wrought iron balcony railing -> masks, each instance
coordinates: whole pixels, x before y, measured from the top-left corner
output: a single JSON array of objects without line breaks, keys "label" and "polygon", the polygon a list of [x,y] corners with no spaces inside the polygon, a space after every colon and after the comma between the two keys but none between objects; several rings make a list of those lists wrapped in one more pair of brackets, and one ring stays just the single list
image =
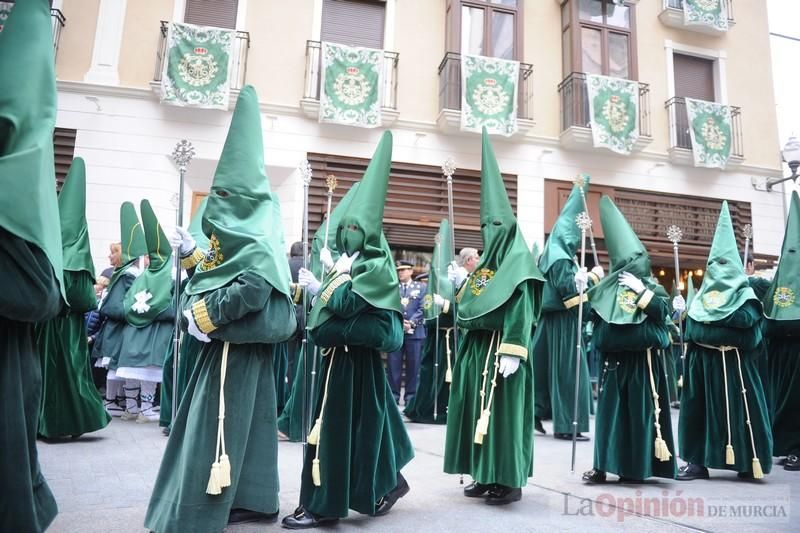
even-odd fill
[{"label": "wrought iron balcony railing", "polygon": [[[558,89],[561,105],[561,132],[573,127],[590,127],[590,121],[589,104],[586,77],[586,73],[578,72],[573,72],[559,84]],[[650,91],[649,84],[639,82],[639,126],[640,136],[651,137],[650,110]]]},{"label": "wrought iron balcony railing", "polygon": [[[667,9],[667,8],[676,9],[683,11],[684,4],[684,0],[664,0],[664,8]],[[722,0],[723,5],[727,8],[727,14],[729,23],[734,21],[734,16],[733,12],[734,8],[734,0]]]},{"label": "wrought iron balcony railing", "polygon": [[[244,86],[246,78],[248,53],[250,45],[250,37],[249,32],[237,30],[231,49],[232,60],[230,66],[229,76],[230,88],[233,90],[239,90]],[[156,83],[161,81],[165,58],[167,50],[167,38],[170,22],[166,21],[161,21],[159,42],[156,59],[154,77],[153,79]]]},{"label": "wrought iron balcony railing", "polygon": [[[321,41],[307,40],[306,52],[304,99],[320,100],[321,73]],[[399,58],[398,52],[384,51],[383,82],[381,108],[396,110],[397,105],[397,73]]]},{"label": "wrought iron balcony railing", "polygon": [[[692,150],[692,146],[688,116],[686,108],[685,98],[681,97],[673,97],[664,104],[669,116],[670,134],[670,148],[679,148]],[[731,144],[731,157],[744,158],[743,150],[741,116],[741,108],[734,106],[730,106],[732,123],[731,128],[732,139]]]},{"label": "wrought iron balcony railing", "polygon": [[58,50],[59,49],[61,33],[66,23],[66,19],[61,11],[58,9],[51,8],[50,10],[52,22],[53,43],[54,49],[54,58],[57,58]]},{"label": "wrought iron balcony railing", "polygon": [[[439,80],[439,109],[461,110],[461,92],[462,88],[461,71],[461,53],[447,52],[438,66]],[[518,90],[518,118],[532,120],[533,116],[532,98],[533,94],[533,80],[532,76],[533,66],[527,63],[520,63]]]}]

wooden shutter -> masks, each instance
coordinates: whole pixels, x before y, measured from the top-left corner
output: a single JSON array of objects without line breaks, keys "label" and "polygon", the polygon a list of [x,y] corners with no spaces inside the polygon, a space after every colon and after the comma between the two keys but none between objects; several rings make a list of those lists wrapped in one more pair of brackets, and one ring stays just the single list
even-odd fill
[{"label": "wooden shutter", "polygon": [[186,5],[184,17],[184,22],[196,25],[235,29],[238,4],[238,0],[186,0]]},{"label": "wooden shutter", "polygon": [[715,101],[714,72],[714,60],[679,54],[674,54],[673,59],[675,86],[675,96],[694,98],[709,101]]},{"label": "wooden shutter", "polygon": [[55,128],[53,140],[54,148],[55,171],[56,187],[58,191],[60,191],[72,162],[74,155],[76,133],[76,129],[59,128]]},{"label": "wooden shutter", "polygon": [[[447,218],[447,187],[439,167],[401,163],[393,163],[384,213],[383,228],[388,241],[392,247],[410,250],[431,251],[441,219]],[[321,225],[326,208],[326,195],[325,176],[332,173],[337,177],[338,186],[334,193],[333,202],[334,207],[355,182],[361,180],[370,160],[322,154],[307,154],[313,173],[309,194],[309,229],[312,234]],[[454,205],[456,248],[468,246],[482,249],[482,241],[480,230],[480,171],[458,169],[454,177]],[[503,174],[512,207],[516,212],[517,198],[517,180],[515,175]]]},{"label": "wooden shutter", "polygon": [[359,46],[379,49],[383,48],[385,16],[385,2],[374,0],[324,0],[323,5],[321,33],[321,40],[336,43],[352,46]]}]

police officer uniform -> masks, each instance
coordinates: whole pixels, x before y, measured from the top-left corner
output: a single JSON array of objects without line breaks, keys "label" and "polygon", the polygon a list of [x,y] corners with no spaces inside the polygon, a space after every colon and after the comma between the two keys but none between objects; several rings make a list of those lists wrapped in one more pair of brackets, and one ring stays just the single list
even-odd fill
[{"label": "police officer uniform", "polygon": [[[405,382],[405,404],[407,405],[415,395],[417,388],[421,353],[426,335],[424,324],[423,299],[426,292],[426,284],[418,281],[410,280],[408,282],[399,284],[399,288],[403,313],[404,325],[404,340],[402,348],[398,351],[389,353],[387,357],[387,369],[388,379],[395,401],[399,403],[401,387],[402,370],[404,360],[406,369]],[[412,269],[413,265],[406,261],[396,261],[396,270]]]}]

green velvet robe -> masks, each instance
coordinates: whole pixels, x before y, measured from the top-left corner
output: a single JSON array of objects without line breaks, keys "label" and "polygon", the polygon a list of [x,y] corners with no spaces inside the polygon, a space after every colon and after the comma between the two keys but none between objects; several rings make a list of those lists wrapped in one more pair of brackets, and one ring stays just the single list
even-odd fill
[{"label": "green velvet robe", "polygon": [[276,345],[273,353],[274,363],[274,376],[276,387],[277,414],[280,415],[283,411],[289,395],[289,385],[287,381],[288,363],[288,343],[284,342]]},{"label": "green velvet robe", "polygon": [[[535,368],[535,413],[540,419],[553,419],[553,432],[558,433],[572,433],[574,410],[576,363],[576,334],[578,306],[565,309],[564,302],[579,296],[573,279],[578,267],[571,260],[557,260],[549,269],[544,287],[542,312],[533,337],[533,356]],[[578,432],[589,431],[589,416],[591,409],[591,386],[585,350],[582,350],[580,365],[580,381],[578,405]],[[590,314],[589,303],[584,303],[583,318],[588,321]]]},{"label": "green velvet robe", "polygon": [[[739,472],[752,472],[753,451],[748,430],[736,355],[734,351],[726,351],[725,359],[728,373],[723,373],[722,353],[718,350],[702,347],[698,343],[714,346],[732,345],[738,347],[756,449],[764,474],[770,471],[773,444],[765,396],[758,369],[757,348],[761,340],[761,330],[757,327],[762,315],[760,303],[750,300],[724,320],[708,324],[699,323],[688,317],[686,336],[689,343],[687,354],[687,373],[685,377],[680,411],[679,434],[681,457],[688,462],[712,468],[733,470]],[[730,425],[735,458],[735,465],[725,465],[727,434],[724,379],[727,374],[727,387],[730,410]]]},{"label": "green velvet robe", "polygon": [[[308,445],[302,473],[300,504],[315,514],[327,517],[346,517],[349,509],[365,514],[374,514],[376,502],[397,485],[397,473],[414,457],[413,448],[389,387],[380,354],[397,350],[402,345],[403,335],[401,318],[398,312],[374,308],[352,290],[352,283],[348,281],[333,291],[325,306],[334,316],[310,331],[314,341],[324,354],[319,374],[320,388],[314,419],[319,417],[321,405],[325,404],[318,446]],[[319,448],[321,486],[314,486],[312,479],[312,463]],[[326,380],[328,394],[324,394]]]},{"label": "green velvet robe", "polygon": [[164,365],[164,372],[160,391],[160,408],[159,427],[170,427],[172,419],[172,401],[173,395],[177,400],[179,405],[186,390],[189,379],[193,371],[202,347],[203,343],[192,336],[184,333],[181,337],[178,371],[177,388],[177,395],[172,393],[172,374],[174,366],[173,359],[173,353],[171,349]]},{"label": "green velvet robe", "polygon": [[96,431],[108,425],[110,418],[104,407],[103,402],[94,384],[91,371],[86,327],[84,314],[96,307],[96,298],[91,274],[85,271],[64,271],[65,290],[69,307],[64,314],[37,326],[37,342],[41,357],[43,386],[39,425],[39,434],[47,438],[74,436]]},{"label": "green velvet robe", "polygon": [[[762,339],[756,349],[757,355],[757,364],[759,373],[766,396],[767,404],[769,412],[772,412],[771,392],[773,389],[771,385],[770,359],[770,353],[767,347],[766,338],[764,331],[766,324],[766,320],[763,314],[758,322],[758,326],[762,332]],[[770,288],[771,282],[762,277],[750,276],[747,281],[759,300],[763,300],[764,296]]]},{"label": "green velvet robe", "polygon": [[[665,318],[670,313],[667,298],[655,294],[643,311],[648,317],[640,324],[610,324],[594,313],[594,341],[602,356],[599,385],[594,447],[594,468],[632,479],[643,480],[650,477],[674,478],[676,474],[675,450],[667,392],[669,384],[664,371],[664,360],[660,352],[671,344]],[[653,377],[659,397],[658,404],[660,411],[658,421],[661,427],[661,434],[672,457],[667,461],[661,461],[654,456],[654,444],[657,437],[655,426],[655,410],[647,356],[647,349],[650,348]]]},{"label": "green velvet robe", "polygon": [[135,368],[148,367],[163,367],[165,361],[173,349],[173,336],[175,319],[174,302],[164,310],[148,325],[140,328],[131,325],[123,329],[122,336],[123,345],[113,368],[131,367]]},{"label": "green velvet robe", "polygon": [[[454,368],[448,412],[444,467],[446,473],[471,475],[474,480],[482,484],[498,483],[510,487],[523,487],[533,472],[533,365],[530,357],[521,358],[519,369],[507,379],[498,374],[487,432],[481,445],[474,443],[476,425],[481,413],[481,399],[480,394],[483,378],[482,374],[489,357],[485,391],[488,399],[498,338],[502,342],[526,347],[530,355],[531,332],[535,321],[534,310],[534,280],[527,280],[516,287],[510,298],[501,306],[483,316],[467,321],[459,320],[458,324],[467,334],[459,338],[459,351]],[[490,345],[494,333],[495,343]]]},{"label": "green velvet robe", "polygon": [[[296,364],[293,383],[283,411],[278,418],[278,429],[293,442],[302,442],[305,437],[304,433],[308,431],[311,424],[311,420],[306,420],[307,427],[303,427],[303,409],[308,409],[311,404],[315,406],[320,387],[320,374],[322,362],[320,351],[309,337],[308,344],[308,351],[316,361],[316,374],[313,395],[303,398],[311,387],[311,374],[313,361],[309,360],[306,374],[306,356],[301,343],[297,344],[300,348]],[[310,410],[306,417],[311,418]]]},{"label": "green velvet robe", "polygon": [[773,455],[777,457],[793,454],[800,455],[800,321],[793,320],[785,321],[776,321],[767,319],[765,328],[767,349],[769,354],[769,390],[772,430],[774,442]]},{"label": "green velvet robe", "polygon": [[[179,532],[219,532],[226,526],[231,508],[242,508],[263,513],[276,513],[279,505],[278,494],[276,406],[273,355],[274,345],[287,339],[274,336],[276,328],[283,332],[287,321],[296,322],[291,305],[286,316],[274,316],[268,304],[273,288],[257,274],[246,272],[228,285],[185,300],[184,309],[203,298],[211,322],[219,328],[209,334],[213,342],[202,343],[195,367],[179,405],[146,515],[145,526],[156,533]],[[224,435],[231,468],[231,485],[223,489],[220,495],[206,494],[211,464],[215,459],[221,358],[225,339],[230,342],[226,374]]]},{"label": "green velvet robe", "polygon": [[[446,424],[449,397],[450,393],[450,384],[445,381],[447,369],[447,349],[446,344],[449,329],[449,341],[451,352],[451,369],[455,362],[455,339],[453,329],[452,304],[446,313],[440,314],[438,322],[439,329],[438,338],[436,332],[437,320],[433,319],[426,320],[425,325],[427,333],[422,353],[417,393],[406,407],[404,413],[412,422]],[[434,420],[434,397],[438,390],[437,415]],[[438,360],[438,371],[434,366],[434,360]]]},{"label": "green velvet robe", "polygon": [[116,365],[122,346],[123,333],[127,326],[123,302],[125,295],[135,279],[132,273],[123,273],[113,284],[100,304],[99,311],[100,317],[103,322],[101,329],[97,335],[93,347],[92,358],[106,361],[109,369],[116,369]]},{"label": "green velvet robe", "polygon": [[48,259],[40,249],[0,228],[0,279],[4,288],[3,298],[0,298],[0,343],[3,347],[0,359],[0,431],[0,479],[4,485],[0,502],[0,531],[38,532],[46,529],[57,514],[57,505],[40,469],[36,444],[42,386],[40,354],[34,338],[34,323],[49,321],[57,315],[63,303],[56,276]]}]

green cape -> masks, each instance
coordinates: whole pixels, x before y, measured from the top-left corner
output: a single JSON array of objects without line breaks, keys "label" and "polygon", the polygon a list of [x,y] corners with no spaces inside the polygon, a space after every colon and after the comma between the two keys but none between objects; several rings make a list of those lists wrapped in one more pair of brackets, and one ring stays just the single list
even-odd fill
[{"label": "green cape", "polygon": [[319,258],[320,251],[325,245],[325,237],[326,229],[328,235],[327,246],[335,263],[339,256],[336,244],[336,236],[340,220],[350,204],[354,195],[361,182],[355,182],[332,210],[330,216],[330,221],[323,220],[313,237],[311,244],[310,264],[310,268],[312,272],[319,280],[324,281],[325,273]]},{"label": "green cape", "polygon": [[796,191],[792,193],[787,225],[778,266],[771,284],[764,298],[764,313],[767,318],[775,320],[800,320],[800,306],[796,300],[800,291],[800,198]]},{"label": "green cape", "polygon": [[[511,296],[518,285],[529,279],[544,281],[543,274],[531,259],[531,252],[522,235],[512,210],[495,155],[485,127],[482,134],[482,154],[480,212],[483,250],[480,261],[475,270],[469,278],[458,309],[458,319],[463,320],[471,320],[487,314],[502,306]],[[538,317],[539,301],[535,309]]]},{"label": "green cape", "polygon": [[[580,245],[581,232],[576,223],[577,216],[585,210],[579,188],[575,184],[570,194],[550,232],[539,260],[538,265],[542,272],[547,273],[553,264],[558,260],[565,259],[572,261],[576,254]],[[588,194],[589,182],[589,175],[583,175],[585,181],[584,194]]]},{"label": "green cape", "polygon": [[204,259],[197,267],[186,288],[186,293],[192,295],[204,293],[227,285],[244,272],[253,272],[267,281],[276,290],[288,296],[291,278],[285,251],[286,249],[278,199],[272,192],[266,175],[260,113],[257,95],[252,86],[248,85],[241,90],[214,178],[202,220],[202,230],[210,239],[209,247]]},{"label": "green cape", "polygon": [[63,187],[58,197],[58,204],[61,227],[61,235],[63,251],[64,270],[75,272],[85,271],[94,278],[94,266],[91,254],[90,243],[85,213],[86,201],[86,189],[85,164],[82,158],[78,157],[73,160]]},{"label": "green cape", "polygon": [[187,230],[195,240],[196,246],[202,250],[207,250],[209,247],[209,238],[203,233],[202,226],[202,220],[208,201],[208,197],[205,197],[199,205],[191,220]]},{"label": "green cape", "polygon": [[647,318],[646,313],[636,305],[637,294],[619,283],[619,273],[628,272],[643,280],[651,278],[650,259],[646,250],[624,216],[609,197],[604,195],[600,201],[600,219],[610,260],[609,272],[602,280],[588,291],[588,297],[593,309],[605,322],[613,324],[639,324]]},{"label": "green cape", "polygon": [[423,301],[423,311],[426,319],[435,319],[442,311],[441,306],[435,305],[433,295],[437,294],[452,303],[454,299],[454,290],[452,282],[448,278],[448,266],[454,261],[454,251],[448,219],[442,219],[435,240],[430,268],[426,294]]},{"label": "green cape", "polygon": [[[142,200],[140,207],[141,218],[145,236],[150,263],[147,269],[138,276],[127,292],[123,300],[126,313],[126,320],[130,325],[141,328],[150,325],[155,318],[171,305],[173,298],[172,291],[174,283],[172,276],[172,251],[168,240],[148,200]],[[144,301],[138,303],[139,298]]]},{"label": "green cape", "polygon": [[721,320],[729,316],[742,306],[748,300],[758,300],[747,279],[737,245],[727,202],[723,201],[702,284],[689,308],[689,317],[698,322],[709,323]]},{"label": "green cape", "polygon": [[114,270],[108,289],[108,293],[121,275],[134,265],[138,258],[148,254],[144,233],[133,204],[129,202],[124,202],[120,208],[120,221],[121,249],[120,266]]},{"label": "green cape", "polygon": [[28,0],[16,2],[0,34],[0,143],[0,226],[14,235],[40,248],[50,261],[65,301],[63,277],[63,254],[55,184],[53,137],[56,115],[56,92],[50,7],[46,0]]}]

